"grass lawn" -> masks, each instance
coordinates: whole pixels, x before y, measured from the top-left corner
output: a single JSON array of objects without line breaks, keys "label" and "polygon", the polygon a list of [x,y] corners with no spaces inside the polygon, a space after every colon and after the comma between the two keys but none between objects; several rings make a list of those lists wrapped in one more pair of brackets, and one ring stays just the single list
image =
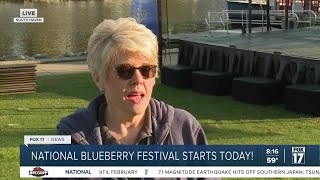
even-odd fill
[{"label": "grass lawn", "polygon": [[[188,90],[181,90],[157,84],[154,90],[153,98],[154,97],[167,103],[187,110],[195,116],[203,126],[210,144],[319,144],[320,130],[320,118],[291,112],[288,111],[281,105],[265,107],[246,104],[234,101],[231,96],[225,96],[221,97],[202,95]],[[40,135],[55,134],[56,130],[55,128],[60,118],[69,114],[78,108],[87,106],[89,100],[99,93],[91,79],[89,73],[65,75],[59,75],[38,77],[38,92],[33,94],[0,96],[0,179],[19,179],[19,145],[23,143],[23,135]]]}]

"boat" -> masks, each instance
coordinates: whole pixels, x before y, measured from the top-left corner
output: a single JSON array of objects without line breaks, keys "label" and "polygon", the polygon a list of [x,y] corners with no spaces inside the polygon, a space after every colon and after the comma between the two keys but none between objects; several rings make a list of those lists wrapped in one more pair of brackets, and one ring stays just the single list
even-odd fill
[{"label": "boat", "polygon": [[[230,10],[248,10],[249,0],[227,0],[227,9]],[[265,8],[266,6],[266,0],[252,0],[251,6],[252,8],[252,10],[261,10]]]},{"label": "boat", "polygon": [[[249,9],[249,0],[227,0],[227,5],[228,15],[229,19],[245,19]],[[266,0],[252,0],[251,6],[251,10],[266,10]],[[261,19],[261,15],[259,14],[252,14],[252,19]]]}]

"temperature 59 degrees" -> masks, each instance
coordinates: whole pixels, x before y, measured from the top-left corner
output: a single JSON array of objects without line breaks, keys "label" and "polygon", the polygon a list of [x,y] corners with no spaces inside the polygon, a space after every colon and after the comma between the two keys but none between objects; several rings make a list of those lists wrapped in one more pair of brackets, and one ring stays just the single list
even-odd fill
[{"label": "temperature 59 degrees", "polygon": [[278,157],[267,157],[266,161],[267,159],[267,164],[273,164],[277,162],[278,161]]}]

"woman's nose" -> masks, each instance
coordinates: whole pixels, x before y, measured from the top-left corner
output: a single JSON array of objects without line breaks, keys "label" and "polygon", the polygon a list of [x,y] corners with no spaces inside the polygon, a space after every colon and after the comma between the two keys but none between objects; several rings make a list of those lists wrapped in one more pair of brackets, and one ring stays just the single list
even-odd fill
[{"label": "woman's nose", "polygon": [[137,69],[135,69],[135,71],[131,79],[132,83],[134,84],[138,84],[142,83],[144,79],[139,70]]}]

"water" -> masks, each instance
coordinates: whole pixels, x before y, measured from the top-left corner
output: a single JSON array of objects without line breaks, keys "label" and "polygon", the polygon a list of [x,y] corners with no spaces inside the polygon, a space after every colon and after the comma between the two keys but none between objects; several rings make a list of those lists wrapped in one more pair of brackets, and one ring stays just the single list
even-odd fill
[{"label": "water", "polygon": [[[32,56],[36,54],[42,54],[52,56],[62,55],[67,52],[72,52],[74,53],[86,51],[87,42],[90,35],[95,26],[100,23],[103,19],[108,18],[116,19],[120,17],[130,17],[130,0],[106,0],[84,1],[63,1],[53,0],[41,1],[29,0],[27,1],[0,1],[0,57],[11,55],[25,55]],[[204,19],[208,11],[221,11],[225,5],[225,0],[162,0],[162,15],[163,33],[191,32],[196,31],[206,30]],[[35,24],[17,23],[13,23],[13,18],[20,16],[19,8],[34,8],[38,9],[38,17],[44,17],[44,23]],[[167,26],[167,16],[168,18],[168,29]]]}]

